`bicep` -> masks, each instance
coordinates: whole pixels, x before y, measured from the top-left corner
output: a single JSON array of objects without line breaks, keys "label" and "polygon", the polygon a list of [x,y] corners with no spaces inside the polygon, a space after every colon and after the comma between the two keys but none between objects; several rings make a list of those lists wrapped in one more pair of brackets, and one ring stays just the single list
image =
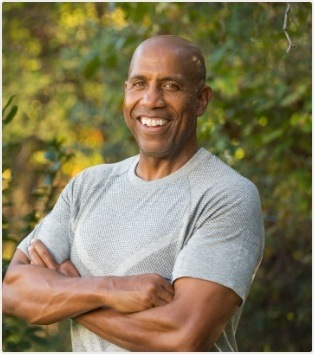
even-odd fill
[{"label": "bicep", "polygon": [[[40,239],[46,246],[57,262],[61,263],[70,258],[70,254],[72,238],[72,225],[78,211],[78,207],[75,199],[73,196],[77,177],[74,177],[66,186],[61,193],[55,205],[49,214],[45,216],[41,222],[37,224],[33,231],[26,237],[22,241],[17,247],[27,255],[28,255],[28,248],[32,239]],[[82,176],[80,178],[82,181]]]},{"label": "bicep", "polygon": [[2,302],[3,306],[2,307],[3,313],[8,314],[12,314],[14,310],[17,306],[17,302],[13,300],[15,300],[16,290],[15,292],[16,285],[20,285],[19,279],[21,272],[22,266],[30,264],[29,258],[21,251],[17,249],[14,254],[7,270],[6,271],[5,276],[3,281],[2,294]]},{"label": "bicep", "polygon": [[175,288],[175,298],[173,304],[178,317],[182,322],[182,326],[186,336],[190,336],[192,347],[203,350],[208,350],[217,340],[234,313],[241,304],[242,300],[234,291],[224,286],[214,282],[195,278],[184,277],[176,280],[174,284]]},{"label": "bicep", "polygon": [[204,280],[185,277],[176,280],[174,284],[175,288],[175,297],[173,301],[163,306],[154,307],[144,311],[131,314],[124,314],[108,309],[97,310],[80,316],[76,319],[82,325],[96,334],[111,342],[128,350],[135,351],[208,351],[214,344],[233,314],[241,303],[240,297],[230,289],[218,284]]},{"label": "bicep", "polygon": [[227,198],[223,198],[220,207],[213,212],[213,204],[209,203],[207,207],[199,218],[198,223],[195,227],[191,236],[181,250],[176,259],[172,275],[172,279],[176,279],[184,277],[199,278],[223,285],[234,290],[244,301],[247,298],[251,284],[262,258],[264,243],[264,237],[263,220],[258,195],[253,193],[243,193],[242,197],[237,195]]},{"label": "bicep", "polygon": [[25,253],[18,249],[17,248],[12,258],[4,278],[4,285],[9,284],[15,280],[16,276],[16,271],[13,271],[13,269],[22,265],[30,264],[30,260],[26,255]]},{"label": "bicep", "polygon": [[30,264],[30,260],[26,254],[19,249],[16,249],[16,250],[13,256],[9,267],[15,265]]},{"label": "bicep", "polygon": [[33,239],[38,239],[42,241],[59,264],[70,258],[71,236],[71,211],[69,206],[62,195],[61,195],[53,209],[34,229],[17,247],[28,256],[28,249]]}]

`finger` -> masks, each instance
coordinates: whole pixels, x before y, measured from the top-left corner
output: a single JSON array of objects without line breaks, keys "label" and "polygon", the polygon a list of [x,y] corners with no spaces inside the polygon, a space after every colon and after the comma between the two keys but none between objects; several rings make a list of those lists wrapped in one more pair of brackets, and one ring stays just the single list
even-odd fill
[{"label": "finger", "polygon": [[174,294],[174,286],[170,283],[171,282],[165,279],[163,279],[163,281],[162,285],[165,290],[173,294]]},{"label": "finger", "polygon": [[46,267],[52,270],[56,270],[58,267],[58,263],[56,262],[46,246],[44,245],[42,241],[39,240],[35,240],[32,244],[32,246],[36,251],[38,255],[39,256]]},{"label": "finger", "polygon": [[164,290],[164,289],[158,294],[158,298],[161,300],[167,302],[165,303],[169,303],[173,301],[174,295],[173,293],[170,293]]},{"label": "finger", "polygon": [[174,297],[174,288],[169,281],[165,278],[159,275],[158,274],[158,279],[156,285],[157,285],[156,290],[155,297],[155,301],[154,305],[157,306],[172,302],[172,301]]},{"label": "finger", "polygon": [[157,298],[154,303],[154,307],[162,306],[167,304],[170,302],[165,301],[162,299],[161,298]]},{"label": "finger", "polygon": [[174,297],[174,291],[172,287],[162,285],[159,289],[158,296],[159,299],[168,303],[172,302],[172,301]]},{"label": "finger", "polygon": [[80,273],[78,272],[76,268],[71,261],[67,260],[67,261],[60,265],[59,270],[60,273],[65,276],[74,277],[80,277]]},{"label": "finger", "polygon": [[29,246],[28,249],[29,256],[30,258],[31,264],[44,267],[46,266],[45,264],[34,248],[33,246]]}]

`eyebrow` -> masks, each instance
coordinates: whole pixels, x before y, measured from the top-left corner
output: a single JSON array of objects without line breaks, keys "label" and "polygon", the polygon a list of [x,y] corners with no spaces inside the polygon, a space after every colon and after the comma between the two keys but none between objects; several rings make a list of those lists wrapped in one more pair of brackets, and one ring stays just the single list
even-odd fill
[{"label": "eyebrow", "polygon": [[[182,75],[180,73],[179,75],[167,76],[159,78],[158,81],[162,82],[167,81],[175,81],[183,85],[184,84],[184,80]],[[142,80],[147,80],[147,77],[144,75],[138,74],[134,73],[136,74],[130,76],[128,79],[129,80],[139,79]]]}]

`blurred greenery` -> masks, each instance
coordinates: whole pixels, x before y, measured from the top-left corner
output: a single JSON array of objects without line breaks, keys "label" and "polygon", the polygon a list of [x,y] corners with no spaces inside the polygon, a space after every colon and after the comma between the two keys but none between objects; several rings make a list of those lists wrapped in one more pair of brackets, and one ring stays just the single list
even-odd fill
[{"label": "blurred greenery", "polygon": [[[289,45],[283,27],[287,3],[203,3],[191,2],[169,3],[97,2],[19,3],[4,2],[2,6],[3,84],[3,273],[10,260],[17,244],[52,207],[60,191],[69,179],[83,169],[94,164],[117,161],[137,153],[137,147],[123,120],[123,86],[132,52],[141,41],[151,36],[161,34],[176,34],[199,44],[205,54],[208,71],[207,80],[215,94],[206,113],[199,120],[199,139],[201,144],[255,183],[261,194],[266,231],[266,246],[264,259],[255,280],[238,328],[238,343],[241,351],[311,351],[311,152],[312,106],[311,57],[312,3],[292,3],[287,22],[288,33],[295,47],[287,52]],[[3,351],[71,351],[68,322],[47,326],[31,326],[15,318],[3,316]]]}]

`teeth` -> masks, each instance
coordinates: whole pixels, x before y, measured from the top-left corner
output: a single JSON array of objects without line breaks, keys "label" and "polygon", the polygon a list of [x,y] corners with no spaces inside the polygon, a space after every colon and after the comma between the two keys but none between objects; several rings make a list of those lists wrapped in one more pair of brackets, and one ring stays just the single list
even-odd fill
[{"label": "teeth", "polygon": [[150,127],[153,126],[162,126],[166,124],[167,122],[167,120],[163,119],[159,119],[143,118],[142,116],[141,120],[142,124]]}]

